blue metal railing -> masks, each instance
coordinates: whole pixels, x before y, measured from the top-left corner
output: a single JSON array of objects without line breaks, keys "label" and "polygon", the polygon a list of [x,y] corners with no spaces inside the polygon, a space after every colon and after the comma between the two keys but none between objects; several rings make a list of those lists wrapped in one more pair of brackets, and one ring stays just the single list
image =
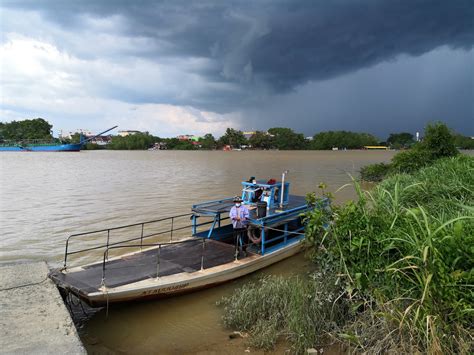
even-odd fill
[{"label": "blue metal railing", "polygon": [[[140,246],[143,246],[143,240],[149,238],[170,233],[170,241],[173,237],[173,232],[186,229],[191,227],[190,225],[175,227],[175,220],[179,218],[188,217],[194,214],[192,213],[183,214],[144,222],[125,225],[86,232],[73,234],[68,237],[66,241],[64,261],[64,268],[66,268],[68,256],[72,255],[105,248],[129,242],[140,240]],[[73,251],[69,251],[72,240],[81,239],[84,239],[98,233],[106,233],[106,243]],[[133,227],[140,227],[140,236],[114,242],[111,242],[111,232],[123,230],[132,228]],[[149,234],[145,234],[145,226],[166,221],[171,221],[171,228],[163,231]]]},{"label": "blue metal railing", "polygon": [[[170,242],[173,241],[174,232],[190,229],[192,235],[197,228],[215,223],[213,220],[200,223],[195,223],[195,219],[199,217],[194,213],[187,213],[185,214],[177,215],[149,221],[96,230],[87,232],[73,234],[68,237],[66,241],[64,261],[63,267],[66,268],[67,264],[68,256],[106,248],[106,249],[112,246],[124,245],[122,244],[140,240],[139,248],[144,246],[143,241],[149,238],[169,234],[170,236]],[[71,251],[70,251],[70,244],[73,240],[90,237],[92,235],[101,233],[106,233],[106,242],[98,245]],[[112,236],[111,232],[129,229],[135,227],[140,227],[140,236],[112,242],[111,240]],[[168,229],[153,233],[145,234],[145,227],[160,222],[170,221],[171,227]],[[187,224],[183,226],[176,226],[175,220],[185,217],[189,217],[193,218],[193,223]],[[222,221],[229,219],[228,217],[220,219],[219,224]]]}]

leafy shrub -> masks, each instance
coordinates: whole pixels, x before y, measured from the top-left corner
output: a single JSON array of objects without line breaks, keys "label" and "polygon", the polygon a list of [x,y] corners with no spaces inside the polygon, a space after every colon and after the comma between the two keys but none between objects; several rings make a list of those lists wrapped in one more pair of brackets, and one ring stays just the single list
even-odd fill
[{"label": "leafy shrub", "polygon": [[111,142],[108,144],[107,149],[118,150],[143,150],[148,148],[152,146],[156,139],[151,135],[147,133],[138,133],[130,135],[124,137],[118,136],[113,137]]},{"label": "leafy shrub", "polygon": [[425,136],[422,142],[420,147],[424,150],[428,151],[432,159],[438,159],[444,157],[456,156],[459,153],[455,145],[455,137],[450,131],[448,127],[444,124],[440,122],[432,124],[428,124],[425,130]]},{"label": "leafy shrub", "polygon": [[[359,200],[334,209],[329,231],[322,235],[313,235],[308,239],[316,250],[313,254],[316,262],[341,275],[346,286],[347,298],[366,304],[389,324],[394,321],[397,325],[391,334],[408,343],[403,347],[421,351],[448,353],[466,352],[470,330],[472,333],[474,294],[471,290],[474,279],[474,208],[474,158],[461,156],[453,158],[442,159],[412,175],[396,175],[379,184],[372,192],[363,192],[356,183],[359,194]],[[370,344],[364,343],[365,338],[353,333],[356,338],[355,345],[367,351]],[[315,229],[312,225],[314,220],[311,215],[320,216],[320,212],[311,212],[308,218],[308,233]]]},{"label": "leafy shrub", "polygon": [[371,164],[363,167],[360,172],[361,175],[361,179],[365,181],[370,181],[377,182],[382,180],[389,173],[391,168],[390,164],[382,163],[378,163],[374,164]]},{"label": "leafy shrub", "polygon": [[432,163],[434,159],[428,150],[422,149],[418,147],[413,148],[413,149],[401,152],[395,155],[392,159],[391,170],[398,173],[411,173],[416,171]]},{"label": "leafy shrub", "polygon": [[455,145],[455,137],[446,125],[440,122],[432,124],[428,124],[425,129],[425,139],[420,143],[416,144],[409,150],[398,153],[392,159],[391,165],[382,163],[369,165],[362,168],[360,172],[362,180],[378,182],[387,176],[398,173],[412,173],[417,171],[423,167],[430,165],[437,159],[448,157],[455,156],[459,153]]}]

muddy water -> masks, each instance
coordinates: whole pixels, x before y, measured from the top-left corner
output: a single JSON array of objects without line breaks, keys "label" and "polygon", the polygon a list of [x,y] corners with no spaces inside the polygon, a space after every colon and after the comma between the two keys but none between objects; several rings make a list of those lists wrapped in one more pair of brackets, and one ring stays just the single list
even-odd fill
[{"label": "muddy water", "polygon": [[[0,262],[27,260],[47,260],[51,266],[59,266],[64,256],[64,241],[68,234],[144,221],[189,211],[190,205],[195,202],[239,194],[241,180],[254,176],[258,178],[279,178],[283,170],[288,169],[292,194],[302,194],[315,190],[320,182],[325,182],[332,193],[350,181],[350,175],[356,175],[362,165],[390,160],[394,153],[383,151],[327,151],[289,152],[269,151],[199,152],[160,151],[142,152],[86,151],[79,153],[0,153],[0,215],[1,237]],[[228,341],[228,332],[220,324],[221,310],[215,306],[215,302],[242,284],[267,273],[272,274],[305,273],[310,267],[301,254],[255,274],[225,285],[196,293],[171,299],[111,308],[107,318],[104,311],[97,313],[82,329],[82,336],[90,353],[101,353],[242,353],[245,349],[244,341]],[[345,188],[336,193],[336,202],[342,202],[355,197],[352,188]]]}]

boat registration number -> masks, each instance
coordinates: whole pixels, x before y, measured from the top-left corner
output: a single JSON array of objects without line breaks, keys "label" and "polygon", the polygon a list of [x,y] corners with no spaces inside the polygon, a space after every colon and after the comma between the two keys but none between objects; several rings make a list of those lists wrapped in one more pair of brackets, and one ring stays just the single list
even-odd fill
[{"label": "boat registration number", "polygon": [[180,284],[162,288],[158,289],[144,291],[143,290],[142,295],[148,295],[164,293],[176,291],[187,287],[190,284],[188,283],[182,283],[184,284]]}]

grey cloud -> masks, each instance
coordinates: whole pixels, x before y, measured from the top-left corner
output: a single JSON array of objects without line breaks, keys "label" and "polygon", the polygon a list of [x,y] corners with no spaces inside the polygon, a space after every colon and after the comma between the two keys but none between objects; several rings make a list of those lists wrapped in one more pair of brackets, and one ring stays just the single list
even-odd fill
[{"label": "grey cloud", "polygon": [[375,0],[353,1],[342,0],[330,1],[262,1],[258,2],[242,1],[209,2],[167,1],[82,1],[62,2],[54,1],[5,1],[4,5],[41,11],[47,18],[64,26],[80,26],[84,15],[99,17],[121,15],[126,19],[124,28],[119,29],[128,35],[145,37],[170,44],[164,48],[155,48],[155,52],[143,54],[149,56],[187,56],[208,57],[219,63],[214,70],[203,73],[214,81],[231,81],[247,86],[264,85],[274,92],[286,92],[306,82],[334,77],[395,58],[401,54],[417,56],[443,45],[459,48],[470,49],[474,43],[474,4],[471,0],[437,1],[416,0],[412,1],[383,1]]},{"label": "grey cloud", "polygon": [[[1,5],[10,8],[38,11],[46,19],[72,31],[84,29],[88,18],[107,18],[115,15],[123,19],[114,33],[125,36],[144,38],[149,47],[131,52],[123,51],[122,56],[136,56],[159,62],[172,61],[176,58],[204,58],[213,64],[193,69],[209,85],[184,97],[155,97],[152,92],[135,92],[116,87],[106,88],[109,96],[138,103],[153,102],[187,105],[217,112],[227,112],[244,109],[248,111],[286,95],[301,93],[300,87],[308,88],[315,82],[333,81],[338,82],[338,78],[406,56],[418,57],[444,46],[469,53],[474,45],[474,1],[470,0],[385,0],[352,0],[204,1],[174,1],[84,0],[80,1],[2,0]],[[469,98],[472,94],[472,81],[463,80],[464,93],[458,96],[456,109],[450,104],[445,105],[453,108],[464,121],[473,114]],[[411,85],[408,80],[399,84],[397,95],[403,96],[403,90]],[[250,114],[249,117],[258,117],[269,122],[271,109],[265,114]],[[361,110],[360,114],[372,118],[365,121],[376,122],[375,113]],[[373,81],[396,77],[397,73],[385,73]],[[320,95],[330,100],[337,96],[320,90]],[[404,116],[409,117],[423,113],[421,108]],[[220,90],[222,84],[228,84],[232,89]],[[310,127],[302,118],[299,126]],[[326,107],[336,117],[339,111]],[[306,103],[312,103],[313,98],[307,98]],[[390,102],[391,97],[384,97],[385,101]]]}]

